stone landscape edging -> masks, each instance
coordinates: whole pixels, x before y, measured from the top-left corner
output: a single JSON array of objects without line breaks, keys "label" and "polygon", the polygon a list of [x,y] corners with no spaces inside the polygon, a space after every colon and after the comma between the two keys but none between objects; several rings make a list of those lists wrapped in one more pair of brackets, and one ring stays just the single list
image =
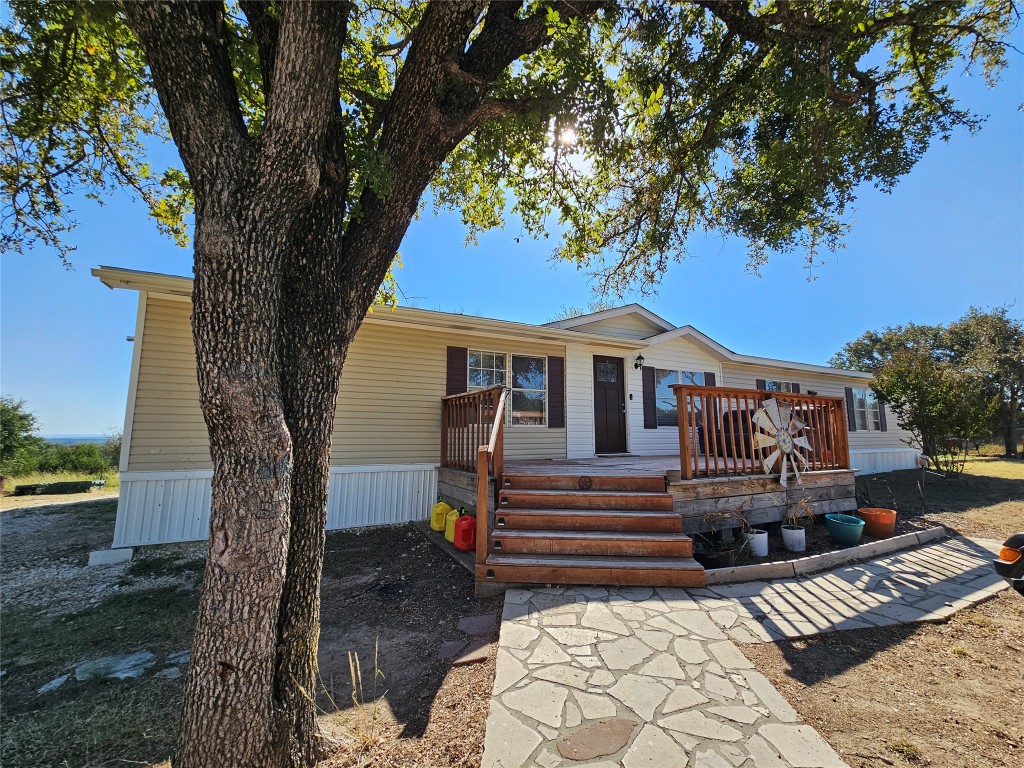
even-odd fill
[{"label": "stone landscape edging", "polygon": [[840,550],[810,556],[788,561],[774,562],[709,570],[705,571],[705,582],[707,586],[741,582],[788,578],[816,572],[828,568],[874,557],[943,538],[947,533],[941,525],[930,528]]}]

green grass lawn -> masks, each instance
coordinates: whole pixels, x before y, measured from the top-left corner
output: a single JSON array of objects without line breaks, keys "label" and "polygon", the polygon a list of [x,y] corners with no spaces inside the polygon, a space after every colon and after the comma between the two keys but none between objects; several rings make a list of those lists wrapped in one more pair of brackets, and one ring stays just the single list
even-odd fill
[{"label": "green grass lawn", "polygon": [[10,495],[16,486],[23,485],[61,482],[84,481],[89,481],[101,479],[105,480],[104,490],[115,491],[119,489],[119,474],[115,469],[106,472],[97,474],[93,473],[67,472],[45,473],[34,473],[17,477],[6,477],[4,495]]}]

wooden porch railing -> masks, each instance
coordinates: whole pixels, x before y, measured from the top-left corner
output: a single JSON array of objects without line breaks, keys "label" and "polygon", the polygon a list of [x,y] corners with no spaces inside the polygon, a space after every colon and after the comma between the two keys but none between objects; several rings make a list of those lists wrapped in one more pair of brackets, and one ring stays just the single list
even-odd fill
[{"label": "wooden porch railing", "polygon": [[504,458],[504,432],[506,389],[500,385],[489,389],[448,396],[442,399],[441,466],[477,473],[476,508],[476,562],[481,565],[486,559],[490,520],[489,477],[499,478],[503,472]]},{"label": "wooden porch railing", "polygon": [[807,469],[812,471],[848,469],[850,465],[845,405],[843,398],[837,398],[733,388],[672,385],[676,398],[682,479],[760,474],[764,472],[763,459],[770,454],[771,448],[757,449],[753,433],[761,431],[751,420],[763,401],[773,398],[793,408],[793,413],[808,426],[799,433],[805,436],[813,448],[801,451],[808,460]]}]

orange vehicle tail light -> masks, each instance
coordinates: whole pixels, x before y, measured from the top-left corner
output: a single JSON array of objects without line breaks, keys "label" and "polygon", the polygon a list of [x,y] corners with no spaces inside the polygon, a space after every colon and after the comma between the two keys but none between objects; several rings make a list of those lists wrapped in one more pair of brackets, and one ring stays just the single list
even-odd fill
[{"label": "orange vehicle tail light", "polygon": [[1019,550],[1009,547],[1003,546],[1000,551],[999,556],[1000,561],[1011,563],[1015,562],[1021,558],[1021,553]]}]

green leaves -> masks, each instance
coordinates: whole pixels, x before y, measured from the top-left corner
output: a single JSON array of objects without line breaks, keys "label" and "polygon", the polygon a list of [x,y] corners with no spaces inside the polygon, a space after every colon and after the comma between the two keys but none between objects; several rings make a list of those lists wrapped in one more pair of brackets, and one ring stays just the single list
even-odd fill
[{"label": "green leaves", "polygon": [[[520,216],[529,235],[556,239],[555,255],[594,273],[600,292],[653,291],[668,264],[685,256],[691,235],[712,230],[745,240],[755,269],[773,252],[840,248],[856,189],[867,181],[888,190],[911,169],[931,142],[962,126],[973,131],[980,120],[955,101],[944,83],[953,68],[966,66],[994,79],[1004,65],[1005,41],[1016,20],[1010,7],[996,0],[838,0],[801,4],[681,3],[641,0],[582,15],[555,2],[533,2],[478,17],[475,27],[441,67],[437,94],[444,119],[462,119],[480,95],[513,106],[480,125],[458,145],[434,176],[431,196],[437,208],[459,210],[471,239],[482,230],[503,226],[509,210]],[[183,243],[191,193],[182,172],[146,174],[145,141],[166,136],[141,54],[111,3],[17,1],[3,34],[3,112],[12,139],[3,143],[0,181],[15,204],[3,222],[3,246],[23,250],[36,239],[66,255],[64,237],[75,223],[63,200],[75,190],[100,198],[113,185],[128,185],[146,201],[160,227]],[[345,222],[359,219],[358,199],[365,188],[387,197],[394,183],[378,147],[383,122],[406,106],[392,103],[394,87],[424,16],[425,3],[382,0],[354,4],[338,59],[339,124],[325,176],[345,183]],[[540,23],[546,39],[489,83],[458,75],[462,53],[489,23]],[[267,100],[257,45],[244,13],[228,5],[222,32],[248,133],[258,142]],[[571,128],[573,142],[558,140]]]}]

